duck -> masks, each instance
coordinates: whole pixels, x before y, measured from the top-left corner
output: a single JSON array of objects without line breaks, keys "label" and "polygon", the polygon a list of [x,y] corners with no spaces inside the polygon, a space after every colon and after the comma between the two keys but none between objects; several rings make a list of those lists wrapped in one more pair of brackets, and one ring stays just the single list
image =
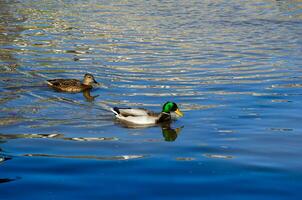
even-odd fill
[{"label": "duck", "polygon": [[176,103],[168,101],[163,105],[162,110],[160,113],[156,113],[143,108],[121,108],[115,107],[110,109],[115,115],[116,118],[124,124],[125,124],[129,127],[144,126],[149,126],[170,122],[180,117],[183,117],[184,115],[179,109]]},{"label": "duck", "polygon": [[82,81],[75,79],[57,79],[47,80],[47,82],[48,86],[58,91],[65,92],[70,92],[74,93],[81,92],[87,90],[89,90],[93,88],[92,84],[98,84],[98,82],[97,82],[92,74],[86,73],[84,76],[83,81]]}]

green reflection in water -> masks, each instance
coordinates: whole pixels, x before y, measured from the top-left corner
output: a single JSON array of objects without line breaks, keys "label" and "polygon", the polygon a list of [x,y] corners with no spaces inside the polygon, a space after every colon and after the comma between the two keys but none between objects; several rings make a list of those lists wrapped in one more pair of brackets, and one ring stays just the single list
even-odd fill
[{"label": "green reflection in water", "polygon": [[160,128],[162,128],[162,133],[165,141],[170,142],[172,142],[176,140],[179,134],[183,128],[184,126],[177,128],[173,129],[173,127],[172,129],[169,123],[168,125],[164,125]]}]

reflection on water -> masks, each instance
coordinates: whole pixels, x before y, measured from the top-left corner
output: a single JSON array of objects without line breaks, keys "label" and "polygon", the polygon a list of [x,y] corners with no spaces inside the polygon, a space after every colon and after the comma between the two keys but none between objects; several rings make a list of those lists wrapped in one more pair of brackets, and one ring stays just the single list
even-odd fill
[{"label": "reflection on water", "polygon": [[[118,125],[120,125],[125,128],[136,129],[141,129],[153,127],[160,127],[162,132],[162,135],[164,139],[164,141],[171,142],[176,140],[181,131],[184,127],[185,126],[182,126],[177,128],[173,128],[170,126],[174,123],[172,122],[168,122],[160,124],[150,125],[142,125],[134,124],[126,122],[116,119],[114,119]],[[177,117],[175,113],[175,117]]]},{"label": "reflection on water", "polygon": [[1,140],[20,139],[28,138],[29,139],[39,138],[58,139],[74,141],[112,141],[116,141],[119,139],[116,137],[77,137],[64,137],[64,135],[62,134],[52,133],[54,134],[0,134],[0,138]]},{"label": "reflection on water", "polygon": [[[11,159],[10,157],[4,156],[3,156],[1,152],[2,150],[1,148],[0,150],[0,165],[4,163],[2,162],[4,162]],[[0,184],[3,183],[5,183],[13,181],[17,179],[18,178],[0,178]],[[0,139],[0,143],[1,145],[1,141]]]},{"label": "reflection on water", "polygon": [[188,157],[177,157],[176,160],[181,161],[194,161],[195,159],[196,158]]},{"label": "reflection on water", "polygon": [[[302,22],[301,1],[179,1],[71,1],[28,1],[0,1],[0,175],[2,182],[0,190],[2,199],[21,199],[25,196],[31,199],[76,199],[119,199],[126,196],[132,199],[142,198],[159,199],[179,199],[185,196],[190,200],[199,197],[221,199],[300,199],[301,163],[301,82],[301,38]],[[131,107],[142,107],[160,112],[161,102],[172,101],[179,103],[187,115],[171,124],[143,128],[124,128],[116,124],[109,109],[114,106]],[[55,92],[46,86],[45,80],[61,77],[81,79],[84,73],[92,73],[103,86],[94,90],[73,94]],[[22,177],[22,181],[12,181],[16,177]],[[67,194],[71,188],[79,188]]]},{"label": "reflection on water", "polygon": [[6,2],[1,0],[0,5],[0,46],[1,44],[0,53],[0,73],[12,71],[16,71],[16,68],[19,66],[18,61],[14,55],[15,53],[14,49],[16,44],[17,38],[20,37],[21,32],[25,30],[25,28],[19,23],[25,22],[26,19],[22,16],[17,16],[17,18],[14,14],[14,9]]},{"label": "reflection on water", "polygon": [[125,128],[134,129],[141,129],[153,127],[160,127],[164,141],[171,142],[175,141],[180,133],[184,127],[185,126],[177,127],[179,128],[174,128],[170,125],[174,124],[171,122],[164,123],[156,125],[140,125],[128,123],[115,119],[117,125],[120,125]]},{"label": "reflection on water", "polygon": [[203,156],[210,158],[226,159],[230,159],[234,157],[233,156],[225,155],[210,154],[204,154]]},{"label": "reflection on water", "polygon": [[13,181],[20,179],[21,178],[0,178],[0,184],[3,183],[5,183]]},{"label": "reflection on water", "polygon": [[164,140],[168,142],[175,141],[177,137],[183,128],[184,126],[177,128],[171,128],[171,124],[165,124],[161,126],[162,130],[162,134],[164,138]]},{"label": "reflection on water", "polygon": [[92,90],[85,90],[83,91],[83,95],[89,103],[90,102],[91,102],[95,100],[95,98],[99,96],[100,95],[91,96],[90,91]]},{"label": "reflection on water", "polygon": [[[11,159],[10,157],[5,157],[1,156],[0,159],[0,163],[4,162]],[[2,150],[1,149],[1,151],[2,151]]]},{"label": "reflection on water", "polygon": [[[93,96],[91,95],[91,91],[90,89],[88,90],[83,90],[85,91],[79,93],[82,93],[84,98],[85,98],[87,102],[92,102],[99,96],[101,95],[97,95]],[[71,101],[73,100],[68,99],[64,99],[64,100]],[[46,99],[41,98],[44,99],[41,101],[45,101]],[[61,93],[60,91],[59,93]],[[72,95],[71,93],[70,95]]]},{"label": "reflection on water", "polygon": [[[2,153],[2,149],[0,149],[0,168],[2,164],[4,164],[5,161],[11,160],[11,158],[7,156],[4,156]],[[0,184],[5,183],[6,183],[20,179],[20,177],[14,178],[1,178],[0,176]],[[2,142],[1,137],[0,139],[0,145]],[[3,176],[5,175],[0,175]]]},{"label": "reflection on water", "polygon": [[147,157],[143,155],[130,155],[112,156],[81,156],[74,156],[58,155],[40,154],[26,154],[22,156],[33,157],[42,157],[59,158],[77,159],[85,159],[102,160],[122,160],[137,159]]},{"label": "reflection on water", "polygon": [[10,117],[0,118],[0,126],[5,126],[14,124],[18,123],[25,120],[24,119],[24,118],[17,116],[12,116]]}]

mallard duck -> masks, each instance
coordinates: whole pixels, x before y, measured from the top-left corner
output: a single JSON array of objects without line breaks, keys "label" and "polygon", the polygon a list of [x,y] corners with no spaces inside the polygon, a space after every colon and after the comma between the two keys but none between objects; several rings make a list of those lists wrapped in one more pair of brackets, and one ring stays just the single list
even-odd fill
[{"label": "mallard duck", "polygon": [[163,105],[162,110],[163,111],[159,113],[155,113],[151,111],[145,109],[139,108],[121,108],[115,107],[111,109],[111,110],[120,121],[127,124],[128,125],[148,126],[172,121],[175,117],[174,113],[179,117],[183,117],[183,114],[179,109],[175,102],[167,102]]},{"label": "mallard duck", "polygon": [[94,79],[93,75],[89,74],[85,74],[82,83],[80,80],[74,79],[57,79],[47,80],[47,84],[52,88],[59,91],[66,92],[81,92],[90,89],[92,89],[92,85],[95,83],[97,84],[96,80]]}]

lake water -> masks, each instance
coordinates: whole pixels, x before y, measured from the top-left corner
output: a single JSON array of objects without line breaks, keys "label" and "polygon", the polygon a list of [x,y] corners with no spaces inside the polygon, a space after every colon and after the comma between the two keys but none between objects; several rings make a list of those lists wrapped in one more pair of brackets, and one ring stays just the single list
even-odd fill
[{"label": "lake water", "polygon": [[[1,0],[0,6],[0,200],[20,199],[43,200],[56,199],[273,199],[302,199],[302,120],[302,5],[301,1],[160,1],[87,1],[75,0],[65,1]],[[175,101],[186,116],[172,123],[168,129],[157,126],[140,129],[127,128],[115,121],[113,115],[108,109],[113,106],[142,107],[160,112],[162,104],[167,101]],[[89,95],[60,93],[47,87],[44,80],[56,78],[82,78],[86,72],[92,73],[101,85],[93,89]]]}]

